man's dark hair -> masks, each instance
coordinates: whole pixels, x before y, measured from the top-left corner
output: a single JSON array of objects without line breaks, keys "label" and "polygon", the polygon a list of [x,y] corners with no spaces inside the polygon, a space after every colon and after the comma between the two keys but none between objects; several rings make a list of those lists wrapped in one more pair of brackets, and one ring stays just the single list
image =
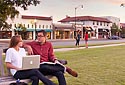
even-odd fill
[{"label": "man's dark hair", "polygon": [[42,32],[45,37],[47,35],[47,32],[44,30],[39,30],[41,31],[37,31],[37,34]]}]

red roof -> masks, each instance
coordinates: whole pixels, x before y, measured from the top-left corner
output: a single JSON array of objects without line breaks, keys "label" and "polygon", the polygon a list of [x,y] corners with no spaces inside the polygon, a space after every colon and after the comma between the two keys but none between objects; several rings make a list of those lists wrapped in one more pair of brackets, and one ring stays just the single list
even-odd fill
[{"label": "red roof", "polygon": [[100,17],[86,16],[79,16],[75,17],[67,17],[59,21],[60,22],[66,22],[75,21],[76,18],[76,21],[98,21],[111,23],[112,22],[108,20],[108,19]]},{"label": "red roof", "polygon": [[22,19],[31,19],[44,20],[52,20],[52,17],[48,17],[38,16],[32,16],[22,15]]}]

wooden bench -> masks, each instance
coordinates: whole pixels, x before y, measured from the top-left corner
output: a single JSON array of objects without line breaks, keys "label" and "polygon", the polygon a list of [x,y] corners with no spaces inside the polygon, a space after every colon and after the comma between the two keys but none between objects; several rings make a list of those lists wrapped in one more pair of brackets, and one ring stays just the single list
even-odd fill
[{"label": "wooden bench", "polygon": [[[6,49],[2,50],[1,48],[0,50],[0,85],[9,85],[11,83],[16,82],[16,81],[10,74],[9,70],[6,68],[4,60],[5,60],[5,56],[4,58],[2,54],[4,53],[5,54],[6,53]],[[20,82],[23,82],[28,83],[32,81],[29,79],[23,79],[25,80],[20,80]],[[65,65],[66,63],[67,65],[67,61],[65,60],[59,60],[59,62]],[[54,76],[48,75],[45,77],[49,78],[49,79],[53,77]]]}]

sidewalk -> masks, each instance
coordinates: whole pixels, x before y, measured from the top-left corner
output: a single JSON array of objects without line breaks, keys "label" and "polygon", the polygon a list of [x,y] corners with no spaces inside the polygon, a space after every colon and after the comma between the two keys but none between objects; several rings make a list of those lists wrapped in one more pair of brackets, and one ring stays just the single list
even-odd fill
[{"label": "sidewalk", "polygon": [[[74,41],[76,39],[50,39],[46,41],[54,42],[65,41]],[[8,43],[10,40],[11,39],[0,39],[0,43]],[[94,40],[108,40],[106,39],[89,39],[89,41]],[[29,42],[34,40],[22,40],[25,42]],[[82,40],[82,39],[81,38],[81,40]]]},{"label": "sidewalk", "polygon": [[[88,48],[82,47],[77,48],[79,47],[73,47],[75,48],[64,48],[54,49],[54,52],[57,51],[55,52],[64,51],[76,50],[81,49],[86,49]],[[120,43],[122,44],[111,44],[105,45],[93,46],[89,46],[88,49],[90,48],[96,48],[105,47],[114,46],[125,45],[125,43]],[[9,39],[5,39],[7,40],[0,40],[2,46],[0,47],[2,48],[4,44],[9,42]],[[48,40],[52,42],[62,41],[62,39],[57,39],[59,40]],[[73,40],[74,41],[73,39],[63,39],[63,41]],[[24,40],[24,42],[33,41],[31,40]]]},{"label": "sidewalk", "polygon": [[73,50],[83,49],[96,48],[104,47],[115,46],[125,45],[125,43],[120,43],[122,44],[110,44],[106,45],[94,46],[90,46],[87,48],[83,47],[79,47],[78,49],[78,47],[72,48],[64,48],[54,49],[54,52],[64,51],[68,51]]}]

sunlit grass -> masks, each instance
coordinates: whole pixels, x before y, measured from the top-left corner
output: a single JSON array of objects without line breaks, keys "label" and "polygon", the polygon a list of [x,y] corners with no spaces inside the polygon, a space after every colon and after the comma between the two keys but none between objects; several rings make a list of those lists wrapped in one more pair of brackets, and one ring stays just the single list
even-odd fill
[{"label": "sunlit grass", "polygon": [[[73,77],[67,73],[65,73],[65,76],[67,81],[67,85],[125,85],[125,46],[116,46],[114,47],[95,48],[91,48],[86,49],[78,50],[63,52],[55,52],[55,55],[60,59],[64,59],[68,61],[68,66],[77,71],[79,74],[78,78]],[[54,78],[51,80],[57,83],[58,83],[56,78]]]}]

